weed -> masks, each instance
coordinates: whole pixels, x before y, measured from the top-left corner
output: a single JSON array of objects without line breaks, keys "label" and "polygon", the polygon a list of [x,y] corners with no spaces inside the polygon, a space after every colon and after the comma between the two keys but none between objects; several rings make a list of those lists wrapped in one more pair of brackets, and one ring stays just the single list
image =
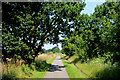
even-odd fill
[{"label": "weed", "polygon": [[25,64],[22,64],[22,71],[25,72]]}]

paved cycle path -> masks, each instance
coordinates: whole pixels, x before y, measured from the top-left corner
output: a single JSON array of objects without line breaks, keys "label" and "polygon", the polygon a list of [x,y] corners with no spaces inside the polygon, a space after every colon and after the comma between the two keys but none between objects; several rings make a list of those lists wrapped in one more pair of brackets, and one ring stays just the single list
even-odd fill
[{"label": "paved cycle path", "polygon": [[50,69],[46,74],[44,77],[45,78],[67,78],[65,79],[69,80],[69,78],[64,66],[60,57],[61,56],[57,56],[55,60],[53,62]]}]

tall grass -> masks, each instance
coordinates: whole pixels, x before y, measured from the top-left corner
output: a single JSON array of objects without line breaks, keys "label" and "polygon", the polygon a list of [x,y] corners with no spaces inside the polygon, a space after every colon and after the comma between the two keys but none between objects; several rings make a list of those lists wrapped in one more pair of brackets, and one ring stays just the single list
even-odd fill
[{"label": "tall grass", "polygon": [[52,58],[56,56],[57,55],[52,53],[52,55],[50,51],[50,55],[48,52],[48,54],[44,54],[38,55],[35,59],[35,61],[42,60],[42,61],[46,60],[47,61]]},{"label": "tall grass", "polygon": [[[4,80],[6,80],[6,79],[11,79],[11,80],[14,80],[15,78],[25,78],[30,75],[28,73],[30,69],[28,68],[28,66],[25,65],[25,64],[16,64],[12,62],[10,62],[6,64],[6,63],[2,62],[2,77]],[[24,70],[23,70],[23,65],[25,65]],[[25,73],[25,69],[27,73]],[[29,69],[29,70],[26,69]],[[28,71],[28,72],[27,71]],[[28,75],[27,75],[28,74]]]},{"label": "tall grass", "polygon": [[79,60],[77,56],[74,56],[70,58],[67,60],[71,63],[74,63],[78,68],[91,77],[94,78],[101,80],[107,80],[116,79],[120,79],[120,75],[119,77],[120,71],[120,66],[118,65],[117,64],[117,63],[112,65],[111,62],[109,62],[105,63],[105,61],[104,57],[96,58],[95,58],[91,60],[86,61],[88,62],[81,63],[80,58]]},{"label": "tall grass", "polygon": [[[46,62],[48,61],[54,57],[56,56],[53,54],[49,55],[45,54],[41,54],[43,55],[39,55],[38,58],[37,56],[35,62],[29,65],[24,63],[22,64],[21,65],[21,61],[18,61],[16,64],[12,62],[12,61],[6,64],[7,63],[2,62],[2,79],[4,80],[8,80],[6,79],[12,80],[20,78],[29,78],[35,75],[33,74],[36,72],[40,72],[44,70],[44,71],[48,70],[48,69],[50,66],[51,65]],[[42,77],[46,74],[44,73]],[[40,76],[39,78],[41,77],[39,73],[39,77]],[[38,77],[33,77],[36,78]]]}]

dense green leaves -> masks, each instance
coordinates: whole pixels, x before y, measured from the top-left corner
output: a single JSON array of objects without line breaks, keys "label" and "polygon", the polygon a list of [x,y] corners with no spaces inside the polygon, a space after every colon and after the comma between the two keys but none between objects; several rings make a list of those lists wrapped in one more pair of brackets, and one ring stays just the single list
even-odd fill
[{"label": "dense green leaves", "polygon": [[[85,61],[91,59],[95,57],[99,57],[101,56],[106,58],[106,62],[108,60],[114,63],[115,61],[119,62],[120,61],[119,56],[120,58],[120,48],[119,50],[120,44],[120,36],[119,38],[120,30],[120,2],[106,2],[101,5],[100,5],[95,8],[95,12],[90,16],[89,17],[86,13],[81,15],[80,13],[83,9],[86,3],[82,2],[43,2],[37,3],[33,2],[35,3],[3,3],[3,32],[3,53],[4,57],[7,57],[12,58],[10,57],[20,58],[24,59],[24,60],[32,62],[41,50],[42,52],[42,47],[44,43],[50,43],[48,42],[55,44],[59,42],[60,42],[59,35],[61,35],[65,38],[62,44],[63,48],[62,52],[71,57],[72,56],[77,54],[82,61]],[[55,52],[59,51],[57,47],[54,48]]]},{"label": "dense green leaves", "polygon": [[91,59],[95,57],[99,57],[101,56],[106,58],[106,61],[111,61],[113,63],[117,61],[118,62],[120,61],[119,56],[120,58],[120,48],[119,50],[120,44],[120,36],[119,38],[120,32],[120,22],[119,18],[120,10],[120,2],[106,2],[101,5],[96,7],[94,12],[93,15],[89,16],[84,14],[80,16],[78,21],[76,21],[74,25],[76,26],[72,34],[68,36],[68,37],[63,43],[63,48],[62,52],[70,56],[72,56],[76,54],[79,55],[80,59],[84,61],[88,60],[86,59]]},{"label": "dense green leaves", "polygon": [[61,52],[58,46],[56,46],[52,48],[51,51],[53,51],[53,53],[60,53]]},{"label": "dense green leaves", "polygon": [[[3,54],[5,58],[8,57],[10,58],[14,56],[11,56],[15,54],[16,54],[20,53],[21,57],[25,60],[29,61],[30,62],[36,57],[41,50],[42,52],[42,47],[45,42],[49,42],[54,44],[60,42],[58,35],[61,34],[68,35],[68,34],[73,26],[68,23],[69,21],[73,21],[78,20],[77,17],[80,16],[80,13],[83,8],[85,5],[85,3],[79,2],[43,2],[35,3],[37,2],[16,3],[12,3],[6,2],[8,3],[3,3],[2,9],[3,15],[3,52],[4,50]],[[13,54],[11,55],[9,54]]]}]

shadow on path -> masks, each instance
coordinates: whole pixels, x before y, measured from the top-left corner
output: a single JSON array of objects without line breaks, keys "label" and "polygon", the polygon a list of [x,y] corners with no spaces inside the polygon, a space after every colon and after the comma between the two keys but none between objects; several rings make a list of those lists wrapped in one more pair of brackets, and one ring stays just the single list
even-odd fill
[{"label": "shadow on path", "polygon": [[63,66],[55,65],[51,65],[50,70],[47,71],[51,72],[58,71],[63,71],[60,69],[65,67]]}]

